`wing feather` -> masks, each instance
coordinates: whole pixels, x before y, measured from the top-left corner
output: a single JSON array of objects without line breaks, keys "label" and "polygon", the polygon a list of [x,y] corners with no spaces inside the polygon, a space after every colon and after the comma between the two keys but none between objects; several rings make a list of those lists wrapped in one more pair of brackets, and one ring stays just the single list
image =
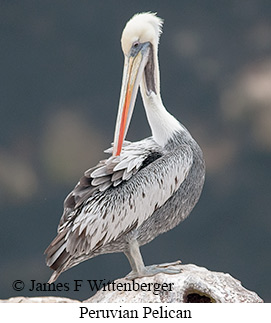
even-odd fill
[{"label": "wing feather", "polygon": [[[150,137],[137,143],[126,143],[120,156],[116,157],[112,156],[106,160],[102,161],[95,167],[85,172],[85,177],[90,180],[82,179],[64,202],[64,212],[59,225],[58,232],[68,229],[66,236],[66,250],[73,253],[82,252],[89,253],[99,247],[116,239],[132,228],[138,227],[171,197],[185,179],[193,163],[193,152],[186,144],[170,152],[161,152],[161,149]],[[153,153],[158,153],[156,159],[144,166],[144,161]],[[71,197],[75,200],[76,204],[72,208]]]}]

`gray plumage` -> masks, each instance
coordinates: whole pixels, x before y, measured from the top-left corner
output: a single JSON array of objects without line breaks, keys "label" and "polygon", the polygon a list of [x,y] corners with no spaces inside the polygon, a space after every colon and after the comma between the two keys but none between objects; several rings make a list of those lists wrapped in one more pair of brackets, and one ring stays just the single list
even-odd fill
[{"label": "gray plumage", "polygon": [[[123,77],[120,103],[113,148],[107,149],[107,153],[112,154],[109,158],[99,162],[97,166],[87,170],[74,189],[67,197],[64,202],[64,211],[58,227],[58,234],[45,251],[47,255],[47,265],[55,271],[48,282],[54,282],[61,273],[85,260],[107,253],[124,252],[133,268],[129,278],[153,275],[159,272],[176,273],[176,270],[169,268],[145,267],[140,253],[139,247],[149,242],[159,235],[171,229],[176,226],[187,217],[199,199],[204,182],[205,168],[201,149],[186,129],[171,115],[167,112],[162,103],[159,90],[159,72],[157,54],[158,39],[161,32],[162,20],[149,12],[134,16],[127,24],[122,35],[122,43],[126,61]],[[152,137],[134,143],[122,142],[128,128],[139,84],[148,119],[153,133]],[[140,43],[141,37],[145,39],[142,29],[148,31],[146,35],[152,35],[149,41]],[[139,39],[134,43],[129,43],[131,38]],[[123,114],[128,121],[123,123]],[[126,53],[127,48],[131,48],[130,52]],[[152,69],[143,67],[151,65]],[[134,32],[136,37],[131,37]]]},{"label": "gray plumage", "polygon": [[[152,138],[148,138],[138,143],[126,143],[121,157],[112,157],[99,163],[96,167],[87,171],[80,181],[66,199],[64,203],[64,212],[58,228],[58,235],[46,250],[47,256],[47,265],[55,270],[50,282],[55,280],[64,271],[78,264],[83,261],[105,253],[125,252],[131,240],[137,239],[139,247],[149,242],[159,235],[175,227],[188,216],[199,198],[204,181],[205,169],[201,149],[188,133],[180,132],[162,149],[156,145]],[[98,178],[102,180],[100,184],[96,185],[91,184]],[[118,183],[114,187],[116,174]],[[128,173],[128,179],[123,179]],[[106,183],[107,190],[103,191]]]}]

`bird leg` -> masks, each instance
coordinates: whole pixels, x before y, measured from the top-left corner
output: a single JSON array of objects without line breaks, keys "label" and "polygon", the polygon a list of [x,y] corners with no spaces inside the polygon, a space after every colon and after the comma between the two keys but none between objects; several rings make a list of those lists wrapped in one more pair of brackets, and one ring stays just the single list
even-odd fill
[{"label": "bird leg", "polygon": [[139,248],[139,246],[136,240],[134,240],[129,243],[129,249],[124,252],[128,259],[131,266],[132,270],[126,277],[126,279],[130,279],[131,280],[137,278],[144,277],[153,276],[159,273],[172,274],[176,274],[181,272],[181,269],[177,268],[172,268],[172,266],[180,265],[181,261],[178,261],[171,263],[160,264],[158,265],[145,266]]}]

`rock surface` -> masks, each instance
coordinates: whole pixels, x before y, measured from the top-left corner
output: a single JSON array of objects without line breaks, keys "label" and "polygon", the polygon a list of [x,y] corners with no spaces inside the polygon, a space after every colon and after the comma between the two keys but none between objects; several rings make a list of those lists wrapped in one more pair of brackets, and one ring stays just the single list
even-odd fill
[{"label": "rock surface", "polygon": [[[259,296],[254,292],[248,290],[243,287],[240,282],[228,274],[210,271],[205,268],[190,264],[188,265],[179,265],[182,270],[181,274],[168,275],[162,274],[158,274],[152,277],[146,277],[134,280],[141,285],[141,290],[137,291],[125,291],[123,286],[122,291],[106,291],[100,290],[92,297],[84,302],[92,302],[96,303],[103,302],[151,302],[155,302],[169,303],[173,302],[188,303],[193,302],[197,303],[206,302],[229,303],[236,303],[253,302],[251,303],[263,302]],[[123,285],[128,282],[126,279],[115,280],[115,284]],[[148,288],[149,284],[153,284],[150,288],[152,291],[144,291],[145,284]],[[160,285],[154,293],[154,284]]]},{"label": "rock surface", "polygon": [[47,297],[28,297],[21,296],[17,297],[13,297],[5,300],[0,300],[0,303],[80,303],[80,301],[63,297],[55,297],[51,296]]},{"label": "rock surface", "polygon": [[[100,290],[93,296],[83,302],[90,303],[131,303],[135,302],[140,303],[170,303],[174,302],[183,303],[199,303],[206,302],[229,303],[258,303],[263,301],[255,292],[245,289],[238,280],[228,274],[210,271],[205,268],[190,264],[186,265],[178,265],[182,272],[173,275],[159,274],[152,277],[145,277],[136,279],[133,281],[122,278],[105,287],[105,290]],[[0,300],[0,302],[8,302],[19,303],[23,302],[34,303],[57,303],[78,302],[80,301],[59,297],[35,297],[31,298],[25,297],[16,297],[6,300]]]}]

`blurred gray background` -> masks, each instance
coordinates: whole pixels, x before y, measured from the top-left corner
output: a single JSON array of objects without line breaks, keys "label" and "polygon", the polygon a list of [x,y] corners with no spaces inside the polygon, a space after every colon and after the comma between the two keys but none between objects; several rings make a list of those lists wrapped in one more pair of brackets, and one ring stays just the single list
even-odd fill
[{"label": "blurred gray background", "polygon": [[[15,296],[63,296],[80,299],[87,299],[92,294],[86,284],[79,292],[29,292],[30,281],[46,282],[52,271],[45,266],[44,250],[56,234],[56,228],[61,215],[63,201],[84,171],[106,157],[103,152],[112,142],[122,74],[123,55],[120,46],[120,38],[123,27],[133,14],[144,11],[154,11],[165,20],[159,51],[162,95],[166,108],[187,127],[202,147],[207,165],[207,175],[202,197],[190,217],[175,229],[159,237],[142,249],[146,264],[167,262],[180,259],[185,263],[192,263],[216,271],[228,272],[241,281],[246,288],[256,291],[265,301],[270,302],[271,189],[271,1],[258,0],[150,1],[75,0],[33,1],[0,0],[0,198],[1,217],[0,236],[1,247],[0,278],[0,298]],[[74,279],[101,279],[112,280],[126,275],[130,270],[128,262],[122,253],[100,256],[79,265],[62,274],[58,281],[72,283]],[[127,140],[138,140],[151,134],[139,96]],[[18,278],[25,282],[25,290],[17,292],[12,289],[12,282]]]}]

